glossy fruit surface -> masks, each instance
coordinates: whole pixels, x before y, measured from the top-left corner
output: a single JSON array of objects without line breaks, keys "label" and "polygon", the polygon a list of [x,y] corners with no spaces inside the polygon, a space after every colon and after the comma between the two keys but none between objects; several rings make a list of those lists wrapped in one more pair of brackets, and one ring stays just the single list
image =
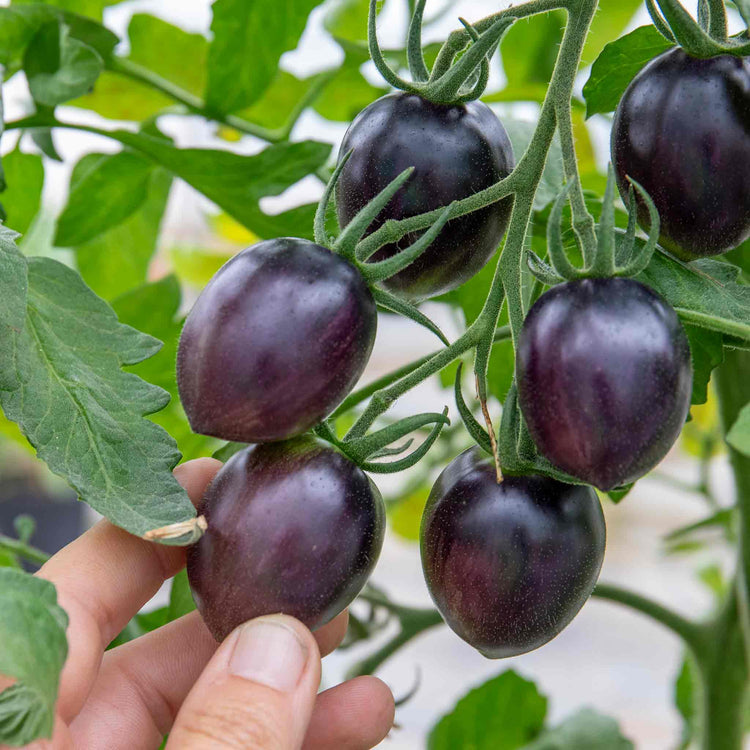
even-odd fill
[{"label": "glossy fruit surface", "polygon": [[362,374],[371,353],[377,326],[377,314],[373,297],[358,271],[351,264],[319,245],[300,239],[273,239],[249,247],[223,266],[203,291],[186,320],[179,344],[177,371],[180,396],[193,430],[225,439],[249,443],[281,440],[304,432],[325,418],[344,398]]},{"label": "glossy fruit surface", "polygon": [[[612,155],[621,194],[627,201],[626,174],[642,184],[653,200],[661,216],[661,244],[686,259],[722,253],[738,245],[750,234],[750,59],[724,55],[706,59],[692,58],[680,49],[673,49],[657,57],[634,78],[618,105],[612,131]],[[642,204],[639,208],[639,223],[648,228],[648,213]]]},{"label": "glossy fruit surface", "polygon": [[520,408],[539,451],[562,470],[605,491],[633,481],[652,469],[666,454],[679,435],[691,402],[692,374],[689,342],[674,310],[654,292],[633,279],[609,278],[576,281],[558,285],[542,295],[530,310],[518,341],[517,379]]},{"label": "glossy fruit surface", "polygon": [[[336,192],[338,217],[342,226],[346,225],[360,209],[404,170],[414,166],[415,171],[371,227],[373,231],[388,219],[402,219],[441,207],[486,188],[508,175],[514,165],[513,151],[505,129],[489,107],[479,101],[453,106],[433,104],[414,94],[399,93],[382,97],[363,110],[352,123],[343,140],[340,154],[352,153],[340,176]],[[443,293],[455,288],[470,278],[484,266],[499,246],[509,219],[511,203],[505,200],[449,222],[422,256],[404,270],[384,282],[386,287],[406,298],[417,300]],[[416,233],[405,237],[397,244],[385,246],[372,259],[379,260],[393,255],[419,237]]]},{"label": "glossy fruit surface", "polygon": [[431,491],[421,524],[421,549],[423,569],[432,598],[449,626],[462,638],[489,658],[500,658],[526,653],[550,641],[570,623],[593,591],[604,558],[606,531],[601,507],[594,491],[590,487],[569,485],[541,476],[508,476],[498,485],[492,459],[475,446],[457,457],[444,470]]},{"label": "glossy fruit surface", "polygon": [[214,478],[198,511],[205,516],[209,528],[200,540],[188,550],[187,572],[196,603],[211,633],[220,641],[245,620],[266,614],[283,613],[294,616],[315,630],[340,613],[361,590],[375,565],[382,546],[384,530],[384,508],[379,491],[362,470],[338,452],[307,436],[292,441],[248,447],[232,457]]}]

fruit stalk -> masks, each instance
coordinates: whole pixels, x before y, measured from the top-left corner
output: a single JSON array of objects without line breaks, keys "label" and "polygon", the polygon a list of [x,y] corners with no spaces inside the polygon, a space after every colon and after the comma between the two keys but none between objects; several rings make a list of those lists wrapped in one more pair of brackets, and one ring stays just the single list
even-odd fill
[{"label": "fruit stalk", "polygon": [[696,686],[697,731],[701,750],[741,750],[743,746],[745,711],[748,676],[746,665],[745,647],[739,622],[738,597],[734,588],[718,615],[708,627],[705,652],[699,652],[697,660],[698,672],[702,686]]}]

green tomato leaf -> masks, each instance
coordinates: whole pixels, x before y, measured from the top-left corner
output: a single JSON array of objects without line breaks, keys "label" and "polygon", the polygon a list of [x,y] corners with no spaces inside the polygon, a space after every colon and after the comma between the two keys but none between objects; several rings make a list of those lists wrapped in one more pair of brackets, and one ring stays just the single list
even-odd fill
[{"label": "green tomato leaf", "polygon": [[555,11],[516,21],[503,38],[501,48],[502,61],[509,88],[520,90],[524,87],[538,85],[545,89],[551,77],[565,26],[565,13],[561,11]]},{"label": "green tomato leaf", "polygon": [[3,158],[3,165],[5,173],[6,187],[2,197],[3,204],[7,214],[6,223],[16,231],[22,234],[26,233],[40,206],[44,177],[44,170],[41,157],[34,154],[25,154],[17,147]]},{"label": "green tomato leaf", "polygon": [[533,742],[527,745],[523,750],[605,750],[633,750],[634,744],[621,734],[617,723],[614,719],[602,715],[591,709],[584,708],[565,720],[561,724],[546,732]]},{"label": "green tomato leaf", "polygon": [[[26,300],[28,287],[27,276],[27,262],[16,246],[15,241],[19,235],[7,227],[0,225],[0,331],[7,327],[15,332],[20,332],[24,328],[26,312]],[[9,362],[3,362],[0,358],[0,389],[4,385],[4,364],[10,366]]]},{"label": "green tomato leaf", "polygon": [[[113,228],[76,247],[75,252],[76,266],[86,282],[97,294],[107,300],[112,300],[146,281],[149,266],[157,245],[158,237],[172,182],[172,174],[161,168],[152,166],[147,179],[145,200],[130,216]],[[126,322],[139,330],[148,331],[140,325]]]},{"label": "green tomato leaf", "polygon": [[50,582],[18,570],[0,567],[0,674],[13,678],[15,683],[0,693],[0,744],[21,747],[39,738],[51,738],[54,724],[54,712],[60,673],[67,654],[66,630],[68,622],[67,615],[57,603],[56,590]]},{"label": "green tomato leaf", "polygon": [[55,161],[62,162],[63,160],[57,151],[52,136],[52,132],[50,128],[34,128],[29,131],[33,141],[37,147],[41,150],[44,155]]},{"label": "green tomato leaf", "polygon": [[750,456],[750,404],[747,404],[740,412],[737,419],[727,434],[726,439],[729,444],[738,451],[746,456]]},{"label": "green tomato leaf", "polygon": [[640,70],[655,57],[673,46],[652,26],[642,26],[617,40],[606,45],[592,66],[590,75],[583,88],[583,93],[587,107],[587,118],[594,114],[614,111],[628,85]]},{"label": "green tomato leaf", "polygon": [[299,102],[319,79],[321,73],[302,80],[283,70],[279,69],[263,96],[250,107],[238,113],[243,118],[263,127],[271,129],[283,127]]},{"label": "green tomato leaf", "polygon": [[750,342],[750,286],[737,284],[739,269],[726,262],[708,259],[697,260],[688,264],[677,260],[665,253],[657,251],[645,271],[638,275],[637,279],[656,290],[674,307],[683,322],[738,338]]},{"label": "green tomato leaf", "polygon": [[272,0],[214,0],[211,29],[214,34],[208,57],[208,81],[206,100],[207,107],[216,112],[235,112],[256,102],[271,83],[277,71],[279,59],[284,52],[295,48],[307,22],[308,15],[322,0],[295,0],[282,4]]},{"label": "green tomato leaf", "polygon": [[621,34],[641,6],[643,0],[599,0],[598,9],[594,17],[586,39],[582,55],[582,66],[586,66],[592,63],[601,52],[604,46]]},{"label": "green tomato leaf", "polygon": [[17,422],[40,458],[74,487],[82,499],[119,526],[139,536],[155,528],[192,519],[196,511],[170,471],[180,458],[174,442],[163,430],[142,416],[163,409],[169,398],[165,391],[121,370],[121,366],[139,363],[162,347],[158,341],[119,322],[111,308],[87,288],[77,272],[49,258],[27,259],[29,281],[25,327],[20,331],[6,330],[0,337],[0,363],[13,363],[12,371],[0,378],[0,404],[9,420]]},{"label": "green tomato leaf", "polygon": [[[8,8],[0,8],[0,63],[11,69],[20,63],[29,44],[42,26],[51,22],[63,23],[67,26],[70,38],[77,40],[91,47],[105,60],[110,57],[119,40],[115,34],[98,23],[86,17],[46,4],[16,4]],[[77,4],[77,0],[71,0],[71,5]]]},{"label": "green tomato leaf", "polygon": [[344,61],[333,78],[326,86],[313,105],[315,110],[327,120],[349,122],[363,109],[378,98],[387,93],[387,89],[374,86],[363,77],[360,71],[361,67],[369,58],[368,53],[351,50],[347,50]]},{"label": "green tomato leaf", "polygon": [[54,244],[60,247],[74,247],[90,240],[118,225],[134,213],[147,199],[149,182],[154,166],[152,161],[130,151],[122,151],[115,154],[86,154],[76,165],[71,176],[70,191],[67,204],[58,219]]},{"label": "green tomato leaf", "polygon": [[[46,5],[53,6],[65,10],[73,10],[80,14],[101,20],[104,8],[121,2],[121,0],[46,0]],[[38,2],[38,0],[13,0],[14,4],[32,4]]]},{"label": "green tomato leaf", "polygon": [[687,657],[683,660],[682,665],[674,684],[674,703],[683,719],[680,749],[688,748],[692,740],[695,729],[695,714],[693,689],[694,677],[692,673],[694,668]]},{"label": "green tomato leaf", "polygon": [[721,334],[691,325],[684,325],[689,340],[693,370],[693,384],[691,400],[691,404],[696,405],[706,403],[708,394],[708,385],[713,369],[723,362],[723,338]]},{"label": "green tomato leaf", "polygon": [[26,49],[23,64],[32,97],[42,105],[53,107],[78,97],[92,88],[103,67],[102,58],[94,48],[71,36],[69,27],[56,21],[42,25],[32,39]]},{"label": "green tomato leaf", "polygon": [[515,750],[537,737],[543,728],[547,707],[547,699],[539,693],[534,683],[524,679],[512,670],[508,670],[465,695],[448,715],[444,716],[431,731],[428,741],[429,750],[453,750],[458,747],[480,750]]},{"label": "green tomato leaf", "polygon": [[338,40],[363,43],[366,49],[367,37],[367,30],[369,10],[369,0],[336,0],[329,5],[324,18],[324,27],[329,34]]},{"label": "green tomato leaf", "polygon": [[[130,48],[128,59],[146,68],[196,96],[202,95],[206,85],[206,64],[208,52],[208,42],[203,35],[187,32],[154,16],[143,14],[134,14],[129,24],[128,33]],[[155,89],[121,75],[105,72],[97,82],[93,92],[73,101],[72,105],[92,110],[108,118],[120,120],[145,120],[174,103],[171,99]]]},{"label": "green tomato leaf", "polygon": [[145,134],[120,130],[113,132],[114,137],[165,167],[210,199],[236,220],[262,238],[269,238],[289,235],[305,238],[312,236],[312,223],[316,206],[312,204],[301,206],[277,215],[268,215],[261,210],[258,202],[261,197],[278,195],[307,175],[324,165],[330,151],[330,145],[311,141],[287,142],[269,146],[256,155],[246,156],[219,150],[203,149],[179,149],[158,138]]}]

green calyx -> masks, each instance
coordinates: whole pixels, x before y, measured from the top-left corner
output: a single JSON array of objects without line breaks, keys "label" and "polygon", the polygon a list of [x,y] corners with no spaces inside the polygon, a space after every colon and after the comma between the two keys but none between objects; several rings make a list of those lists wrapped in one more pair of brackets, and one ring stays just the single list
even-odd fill
[{"label": "green calyx", "polygon": [[329,236],[326,229],[326,221],[335,192],[335,186],[342,171],[352,152],[348,152],[342,156],[325,189],[317,209],[314,222],[314,236],[316,243],[331,250],[345,258],[357,268],[369,286],[377,305],[382,309],[405,316],[432,332],[447,346],[448,340],[437,325],[412,304],[381,288],[377,284],[397,274],[419,258],[429,247],[447,222],[454,217],[456,203],[449,204],[431,225],[410,245],[391,257],[380,261],[366,262],[380,246],[370,248],[362,242],[366,232],[395,194],[409,180],[414,168],[408,168],[398,176],[356,214],[337,236]]},{"label": "green calyx", "polygon": [[408,81],[399,76],[389,65],[384,57],[377,38],[376,20],[377,0],[370,0],[368,27],[368,37],[370,54],[374,64],[385,80],[392,86],[405,92],[416,94],[427,100],[440,104],[458,104],[478,99],[486,87],[489,76],[489,60],[503,35],[516,19],[512,16],[500,18],[481,33],[461,18],[460,20],[469,36],[469,45],[458,51],[452,44],[446,43],[441,50],[431,71],[427,68],[422,51],[422,24],[426,0],[418,0],[410,24],[407,43],[407,61],[412,80]]},{"label": "green calyx", "polygon": [[[385,474],[399,472],[411,467],[421,460],[438,438],[443,428],[451,423],[447,416],[449,407],[445,407],[442,413],[424,413],[404,418],[374,432],[358,437],[339,439],[328,422],[324,422],[313,429],[316,435],[333,445],[351,460],[368,472]],[[408,439],[396,447],[390,447],[396,442],[416,431],[427,427],[431,428],[429,433],[419,446],[410,453],[393,461],[379,462],[374,459],[404,454],[412,446],[413,438]]]},{"label": "green calyx", "polygon": [[[547,286],[583,278],[630,277],[638,275],[647,267],[656,248],[660,230],[658,211],[649,195],[639,183],[629,178],[628,209],[629,213],[628,226],[624,233],[616,229],[614,205],[616,194],[614,174],[610,164],[597,237],[597,246],[592,259],[581,268],[576,268],[569,259],[565,251],[562,235],[562,213],[569,194],[575,183],[574,179],[567,183],[554,203],[547,226],[547,242],[549,262],[543,260],[532,251],[528,251],[527,262],[534,276]],[[635,239],[637,208],[636,192],[646,206],[649,216],[649,234],[646,242],[637,247]]]},{"label": "green calyx", "polygon": [[679,44],[691,57],[708,58],[719,55],[728,54],[740,57],[750,55],[750,41],[747,37],[747,32],[738,36],[727,37],[727,21],[724,0],[698,0],[698,20],[694,19],[683,6],[679,0],[646,0],[648,11],[657,30],[670,41]]}]

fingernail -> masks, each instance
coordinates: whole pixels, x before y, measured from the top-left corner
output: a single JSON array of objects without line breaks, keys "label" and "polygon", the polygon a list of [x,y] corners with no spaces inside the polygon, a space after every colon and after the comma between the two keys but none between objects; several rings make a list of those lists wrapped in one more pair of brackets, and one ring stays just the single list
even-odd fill
[{"label": "fingernail", "polygon": [[307,659],[307,649],[293,629],[270,618],[262,618],[247,623],[241,627],[229,664],[229,670],[233,674],[283,692],[291,692],[297,685],[304,669]]}]

